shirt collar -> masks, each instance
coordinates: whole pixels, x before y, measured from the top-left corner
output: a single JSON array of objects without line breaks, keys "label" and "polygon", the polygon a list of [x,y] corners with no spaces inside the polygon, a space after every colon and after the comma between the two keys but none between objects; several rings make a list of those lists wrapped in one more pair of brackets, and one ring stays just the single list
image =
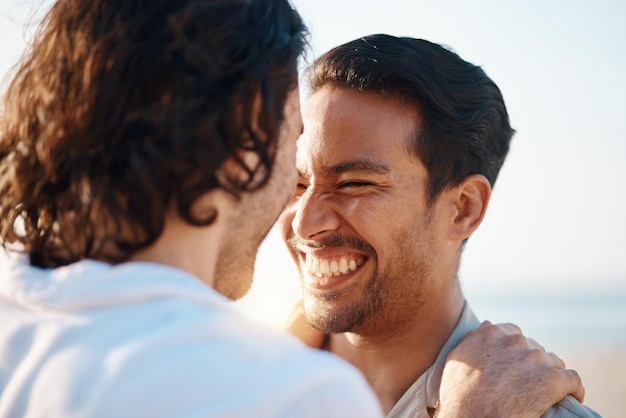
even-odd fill
[{"label": "shirt collar", "polygon": [[441,382],[442,375],[446,360],[450,352],[457,346],[467,333],[477,328],[480,324],[478,320],[466,303],[456,326],[447,340],[441,349],[435,361],[410,387],[392,409],[387,416],[387,418],[403,418],[408,417],[415,418],[428,417],[433,415],[439,399],[439,389]]}]

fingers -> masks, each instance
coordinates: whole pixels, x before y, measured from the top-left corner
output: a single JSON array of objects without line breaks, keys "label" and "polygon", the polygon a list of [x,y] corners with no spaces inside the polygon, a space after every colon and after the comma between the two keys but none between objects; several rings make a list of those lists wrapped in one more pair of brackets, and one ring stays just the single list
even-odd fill
[{"label": "fingers", "polygon": [[507,335],[522,334],[521,329],[516,325],[511,323],[507,323],[493,324],[489,321],[483,321],[480,325],[478,329],[480,329],[496,333],[499,333]]},{"label": "fingers", "polygon": [[560,369],[565,369],[565,364],[563,360],[554,353],[552,352],[546,352],[545,355],[547,356],[548,360],[547,364],[553,367]]},{"label": "fingers", "polygon": [[566,377],[568,394],[572,395],[575,398],[581,403],[583,403],[585,395],[585,389],[583,385],[582,380],[579,374],[574,370],[568,369],[564,369],[560,371],[565,374]]},{"label": "fingers", "polygon": [[[465,338],[449,355],[444,374],[448,387],[450,397],[456,396],[454,392],[459,390],[458,385],[462,382],[463,395],[475,402],[479,399],[487,405],[492,406],[496,404],[488,399],[510,400],[509,404],[503,403],[501,408],[503,412],[492,416],[528,416],[529,410],[541,414],[569,394],[582,403],[585,392],[580,376],[573,370],[567,369],[563,360],[553,352],[546,352],[544,347],[531,338],[525,337],[518,326],[508,323],[494,324],[484,321],[479,328],[469,333]],[[473,372],[480,369],[480,373]],[[517,410],[521,406],[524,410]],[[517,415],[511,411],[518,411]]]},{"label": "fingers", "polygon": [[527,344],[528,348],[538,350],[544,353],[546,352],[544,347],[533,339],[531,338],[526,337],[525,339],[526,339],[525,343]]},{"label": "fingers", "polygon": [[491,416],[539,416],[569,394],[582,403],[585,392],[580,376],[575,371],[567,369],[562,359],[553,352],[546,352],[544,347],[531,338],[525,337],[519,327],[511,323],[495,324],[485,321],[479,328],[469,333],[449,355],[443,374],[440,391],[441,399],[466,401],[475,407],[479,403],[482,410],[486,411],[490,408],[499,408]]},{"label": "fingers", "polygon": [[532,347],[527,352],[529,363],[538,365],[542,364],[554,370],[550,374],[554,376],[553,382],[558,382],[563,391],[561,393],[561,399],[570,394],[581,403],[584,401],[585,391],[580,375],[575,370],[567,369],[564,361],[557,355],[553,352],[545,352],[544,348],[533,340],[527,338],[528,345]]},{"label": "fingers", "polygon": [[511,323],[507,323],[493,324],[488,321],[483,321],[478,329],[489,334],[490,339],[499,336],[503,337],[506,344],[512,347],[517,347],[524,346],[530,349],[536,349],[541,351],[545,351],[545,348],[532,338],[525,337],[520,327]]},{"label": "fingers", "polygon": [[584,401],[585,391],[581,378],[575,370],[567,369],[564,361],[557,355],[553,352],[546,352],[544,347],[532,338],[525,337],[518,326],[510,323],[492,324],[488,321],[484,321],[479,328],[489,332],[492,339],[495,336],[499,335],[505,343],[504,344],[512,350],[514,349],[518,350],[522,349],[533,359],[532,364],[542,364],[555,369],[561,376],[560,381],[564,382],[564,387],[565,392],[563,396],[570,394],[581,403]]}]

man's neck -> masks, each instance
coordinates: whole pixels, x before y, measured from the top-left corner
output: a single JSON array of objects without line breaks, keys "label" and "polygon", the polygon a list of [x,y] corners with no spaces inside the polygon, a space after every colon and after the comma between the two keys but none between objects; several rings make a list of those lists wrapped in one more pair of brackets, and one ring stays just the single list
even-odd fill
[{"label": "man's neck", "polygon": [[176,217],[168,218],[160,236],[152,245],[138,251],[129,258],[130,261],[146,261],[170,266],[184,271],[198,278],[209,286],[214,287],[214,273],[217,262],[218,250],[217,243],[222,239],[225,229],[222,222],[217,221],[211,225],[203,227],[193,226]]},{"label": "man's neck", "polygon": [[385,412],[387,414],[414,382],[434,363],[440,350],[454,329],[462,312],[464,301],[460,289],[456,288],[442,298],[425,303],[410,321],[405,321],[400,327],[392,328],[385,326],[365,335],[361,333],[344,333],[331,335],[328,346],[329,350],[348,361],[360,370],[378,396]]}]

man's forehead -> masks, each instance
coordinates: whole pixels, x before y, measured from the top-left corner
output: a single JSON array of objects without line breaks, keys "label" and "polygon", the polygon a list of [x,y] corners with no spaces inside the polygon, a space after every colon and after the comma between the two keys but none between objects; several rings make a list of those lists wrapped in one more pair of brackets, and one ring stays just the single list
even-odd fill
[{"label": "man's forehead", "polygon": [[296,166],[303,175],[307,176],[354,171],[382,173],[393,169],[396,164],[408,158],[413,159],[411,143],[419,116],[413,108],[398,100],[369,92],[363,92],[332,86],[324,86],[308,97],[303,114],[304,130],[297,142]]},{"label": "man's forehead", "polygon": [[344,138],[329,137],[318,133],[312,135],[305,131],[297,141],[296,166],[301,176],[308,178],[314,175],[334,176],[349,172],[354,172],[383,174],[391,171],[390,163],[383,154],[371,152],[367,150],[344,143]]}]

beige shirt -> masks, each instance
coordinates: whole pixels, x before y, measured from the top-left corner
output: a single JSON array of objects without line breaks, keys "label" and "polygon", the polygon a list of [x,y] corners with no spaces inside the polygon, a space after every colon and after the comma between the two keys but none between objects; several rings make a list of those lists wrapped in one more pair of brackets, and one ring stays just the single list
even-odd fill
[{"label": "beige shirt", "polygon": [[[434,364],[414,382],[388,414],[386,418],[430,418],[434,414],[435,406],[439,398],[439,388],[445,361],[449,353],[457,346],[467,333],[479,327],[480,323],[471,310],[466,304],[456,327],[442,348]],[[601,417],[597,413],[582,405],[574,397],[568,396],[543,414],[541,418],[586,418]]]}]

